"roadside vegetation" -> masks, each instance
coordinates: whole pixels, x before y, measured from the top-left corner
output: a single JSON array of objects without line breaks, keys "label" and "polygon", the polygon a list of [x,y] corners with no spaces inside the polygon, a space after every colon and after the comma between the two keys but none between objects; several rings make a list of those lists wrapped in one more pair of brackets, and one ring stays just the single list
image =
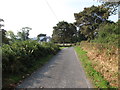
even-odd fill
[{"label": "roadside vegetation", "polygon": [[[82,41],[81,45],[76,47],[75,49],[78,54],[78,57],[79,55],[81,61],[83,62],[83,66],[85,67],[85,70],[92,80],[94,84],[97,88],[118,88],[118,49],[119,48],[115,47],[109,45],[93,43],[83,42]],[[96,73],[100,75],[94,77],[94,73],[95,75]],[[103,81],[105,80],[105,81],[103,84],[102,81]]]},{"label": "roadside vegetation", "polygon": [[12,88],[13,89],[14,88],[21,83],[22,83],[22,81],[26,78],[27,78],[38,69],[39,69],[49,61],[54,55],[49,55],[47,56],[42,58],[36,59],[36,61],[37,62],[33,63],[33,66],[29,68],[28,68],[26,72],[20,72],[22,73],[18,72],[20,74],[7,74],[7,75],[4,73],[3,72],[4,77],[3,75],[3,81],[2,79],[3,83],[3,86],[2,87],[6,89],[7,88]]},{"label": "roadside vegetation", "polygon": [[82,48],[79,47],[81,46],[76,46],[75,49],[77,53],[80,60],[81,61],[87,76],[88,77],[90,78],[90,81],[92,81],[94,88],[111,88],[111,86],[110,86],[108,81],[104,79],[104,77],[99,73],[101,72],[96,71],[93,67],[93,65],[89,58],[88,59],[87,53],[85,50],[84,52]]},{"label": "roadside vegetation", "polygon": [[[76,22],[70,23],[69,23],[65,21],[61,21],[56,24],[53,28],[53,32],[51,40],[51,43],[45,42],[41,42],[46,40],[46,38],[45,38],[41,41],[40,41],[40,37],[47,37],[46,36],[46,34],[38,34],[37,36],[37,40],[31,40],[29,37],[29,31],[33,29],[29,27],[23,27],[16,35],[11,31],[7,31],[1,28],[1,27],[5,26],[4,25],[0,23],[0,34],[2,37],[2,43],[0,43],[0,47],[2,48],[2,60],[3,82],[3,86],[10,86],[11,83],[15,83],[21,79],[21,76],[25,76],[26,74],[30,73],[36,69],[37,67],[41,66],[48,61],[48,59],[54,55],[59,51],[59,46],[62,50],[62,48],[72,46],[76,44],[77,45],[75,48],[78,55],[80,57],[84,67],[87,73],[91,78],[97,88],[118,88],[118,58],[119,54],[118,52],[120,48],[120,30],[118,30],[118,26],[120,26],[120,19],[116,22],[108,20],[109,16],[114,15],[117,13],[117,9],[120,3],[120,2],[103,2],[101,5],[97,6],[85,7],[83,11],[76,13],[74,13],[75,21]],[[4,20],[0,18],[0,22],[4,22]],[[13,84],[11,85],[14,86]]]},{"label": "roadside vegetation", "polygon": [[[50,58],[56,54],[60,49],[58,46],[51,42],[44,42],[46,41],[46,37],[43,43],[43,41],[40,41],[40,37],[44,36],[45,38],[46,36],[46,34],[38,34],[37,39],[38,40],[33,40],[29,38],[29,31],[33,29],[29,27],[24,27],[19,31],[18,32],[16,36],[12,31],[7,31],[3,29],[1,29],[2,26],[5,26],[2,24],[0,24],[0,35],[2,35],[2,43],[0,43],[0,57],[2,54],[2,77],[3,75],[2,82],[2,87],[5,88],[15,88],[15,86],[22,82],[23,79],[27,77],[50,60]],[[4,22],[4,20],[2,19],[0,19],[0,22]]]},{"label": "roadside vegetation", "polygon": [[87,52],[87,56],[88,56],[91,63],[92,63],[92,67],[104,77],[106,81],[107,80],[108,81],[110,86],[113,87],[118,87],[118,54],[119,56],[118,52],[118,48],[114,46],[104,44],[92,43],[82,42],[80,46],[83,50]]},{"label": "roadside vegetation", "polygon": [[[120,19],[118,22],[114,23],[105,23],[100,25],[98,35],[93,39],[89,41],[82,41],[82,42],[75,44],[79,47],[76,48],[76,50],[79,56],[79,53],[80,55],[80,56],[85,68],[89,68],[85,70],[91,78],[92,77],[92,79],[96,87],[101,88],[118,88],[119,84],[118,79],[119,72],[118,71],[119,64],[118,64],[120,44],[119,42],[120,38],[120,33],[118,29],[118,24],[120,23]],[[86,53],[86,56],[85,60],[87,60],[88,61],[84,61],[84,58],[80,53],[82,53],[83,52],[85,54],[83,51],[87,52]],[[105,81],[105,82],[101,84],[100,82],[102,82],[99,76],[102,76],[102,77]],[[94,72],[97,72],[97,75],[99,72],[99,75],[95,77],[96,81],[95,79],[94,81]],[[94,69],[89,70],[90,68],[91,67]],[[90,66],[89,64],[90,62]],[[92,76],[91,75],[92,72]]]},{"label": "roadside vegetation", "polygon": [[68,48],[66,47],[60,47],[61,50],[65,48]]},{"label": "roadside vegetation", "polygon": [[[80,33],[84,35],[84,36],[88,39],[77,43],[76,42],[77,47],[75,48],[78,54],[79,57],[80,55],[80,59],[83,63],[83,65],[88,75],[89,76],[90,76],[93,82],[97,88],[118,88],[119,84],[118,79],[119,72],[118,71],[119,54],[120,44],[120,32],[119,28],[120,20],[116,21],[118,22],[109,21],[107,18],[114,13],[114,14],[116,13],[115,9],[115,7],[117,11],[117,5],[118,7],[119,3],[115,4],[116,3],[104,3],[103,5],[96,7],[97,6],[93,6],[89,8],[85,8],[82,12],[78,13],[75,14],[75,18],[76,20],[75,24],[80,28]],[[110,12],[109,11],[109,7],[112,8]],[[107,6],[108,8],[105,7]],[[92,15],[93,13],[93,17]]]},{"label": "roadside vegetation", "polygon": [[84,66],[86,71],[88,75],[89,76],[91,77],[93,82],[97,88],[118,88],[119,84],[118,79],[119,72],[118,71],[119,63],[118,58],[119,60],[119,54],[120,44],[119,42],[120,38],[120,33],[118,29],[118,25],[120,21],[117,21],[119,22],[109,24],[107,23],[102,24],[99,28],[99,31],[97,36],[93,39],[89,41],[83,41],[79,43],[75,44],[77,45],[76,50],[78,54],[79,57],[80,55],[80,59],[83,63],[83,67]]},{"label": "roadside vegetation", "polygon": [[[2,46],[2,50],[3,56],[2,57],[3,63],[2,61],[3,79],[3,87],[5,87],[11,85],[12,85],[11,82],[16,83],[17,83],[16,81],[20,80],[22,75],[24,75],[30,73],[36,69],[41,67],[42,66],[49,60],[51,56],[55,55],[59,50],[59,49],[60,48],[55,45],[51,43],[38,43],[37,41],[33,41],[27,40],[29,41],[24,41],[13,43],[9,45],[4,45]],[[45,57],[47,58],[44,58]]]}]

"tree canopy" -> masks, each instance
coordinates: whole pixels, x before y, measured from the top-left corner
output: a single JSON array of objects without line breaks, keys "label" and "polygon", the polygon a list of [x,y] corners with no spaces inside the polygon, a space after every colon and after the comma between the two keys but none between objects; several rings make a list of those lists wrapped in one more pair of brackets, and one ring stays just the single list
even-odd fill
[{"label": "tree canopy", "polygon": [[[46,41],[47,40],[46,35],[47,34],[43,34],[41,33],[37,35],[37,40],[40,41]],[[42,36],[43,39],[42,40],[40,39]]]},{"label": "tree canopy", "polygon": [[9,40],[6,36],[6,30],[1,28],[4,27],[4,24],[1,24],[1,22],[5,22],[4,21],[3,19],[0,19],[0,40],[1,38],[0,43],[0,44],[3,43],[8,44],[9,43],[8,40]]},{"label": "tree canopy", "polygon": [[19,39],[23,41],[26,40],[30,39],[29,38],[28,35],[29,37],[29,31],[33,29],[29,27],[24,27],[21,29],[22,30],[17,33]]},{"label": "tree canopy", "polygon": [[[85,35],[85,37],[89,39],[89,40],[94,39],[96,32],[97,34],[97,29],[99,26],[101,24],[105,22],[113,23],[110,21],[108,21],[108,17],[111,15],[112,11],[110,7],[107,7],[112,4],[108,4],[106,3],[100,6],[92,6],[87,8],[83,8],[85,9],[81,12],[77,13],[74,14],[76,22],[75,23],[75,24],[79,29],[81,33]],[[115,12],[114,10],[113,13]]]},{"label": "tree canopy", "polygon": [[63,21],[59,22],[56,26],[53,27],[54,31],[53,29],[52,39],[54,42],[61,43],[70,43],[71,41],[71,43],[76,41],[75,40],[77,32],[76,28],[74,24]]}]

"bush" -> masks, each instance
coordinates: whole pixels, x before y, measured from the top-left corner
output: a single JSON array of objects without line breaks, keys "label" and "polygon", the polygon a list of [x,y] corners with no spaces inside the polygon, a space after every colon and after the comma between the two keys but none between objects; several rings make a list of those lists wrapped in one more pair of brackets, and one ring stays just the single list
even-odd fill
[{"label": "bush", "polygon": [[120,38],[120,30],[118,30],[118,24],[116,23],[117,24],[112,23],[114,24],[104,24],[100,26],[99,31],[97,38],[96,37],[94,41],[93,39],[94,42],[101,43],[106,43],[118,46],[120,47],[119,43],[117,42],[120,40],[119,36]]},{"label": "bush", "polygon": [[32,65],[37,61],[35,60],[40,60],[37,58],[41,58],[44,57],[48,55],[55,54],[59,51],[59,48],[55,45],[51,43],[39,43],[36,41],[20,41],[22,42],[17,42],[13,43],[10,45],[3,45],[2,48],[2,56],[3,54],[2,61],[3,73],[8,73],[17,74],[22,72],[26,72],[27,68],[34,66]]}]

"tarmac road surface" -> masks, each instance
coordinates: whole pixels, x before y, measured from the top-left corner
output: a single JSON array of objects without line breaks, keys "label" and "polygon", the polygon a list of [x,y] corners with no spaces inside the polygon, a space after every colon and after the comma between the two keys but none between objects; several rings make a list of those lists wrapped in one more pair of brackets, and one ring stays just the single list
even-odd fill
[{"label": "tarmac road surface", "polygon": [[66,48],[62,50],[56,55],[44,66],[40,69],[39,69],[29,77],[22,82],[19,86],[16,87],[19,88],[43,88],[41,87],[46,88],[92,88],[92,86],[88,79],[86,77],[83,69],[81,65],[81,62],[78,60],[76,52],[75,52],[73,47],[69,47],[71,48]]}]

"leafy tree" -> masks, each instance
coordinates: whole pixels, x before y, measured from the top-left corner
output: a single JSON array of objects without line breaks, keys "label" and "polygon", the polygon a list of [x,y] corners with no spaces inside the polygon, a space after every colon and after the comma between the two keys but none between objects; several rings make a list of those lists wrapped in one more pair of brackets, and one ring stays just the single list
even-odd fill
[{"label": "leafy tree", "polygon": [[22,30],[17,33],[19,39],[23,41],[28,40],[29,39],[28,35],[29,37],[29,31],[33,29],[29,27],[24,27],[21,29]]},{"label": "leafy tree", "polygon": [[107,20],[110,15],[111,12],[109,10],[111,9],[107,7],[108,6],[102,5],[100,6],[92,6],[88,8],[84,8],[84,10],[82,12],[78,13],[76,13],[74,14],[76,22],[75,23],[78,28],[79,26],[79,29],[81,33],[81,34],[85,35],[85,37],[89,40],[94,39],[95,35],[95,33],[98,31],[96,31],[100,24],[105,23],[103,22],[108,22],[108,20]]},{"label": "leafy tree", "polygon": [[116,15],[117,14],[118,6],[120,5],[120,1],[118,2],[103,2],[102,6],[109,9],[108,12],[109,10],[110,17],[112,15]]},{"label": "leafy tree", "polygon": [[105,23],[100,25],[98,35],[95,39],[96,40],[92,40],[99,43],[106,43],[115,45],[119,46],[118,45],[120,46],[119,42],[120,40],[119,36],[120,38],[120,30],[117,28],[119,28],[118,25],[119,20],[117,23],[106,23],[108,24]]},{"label": "leafy tree", "polygon": [[54,31],[53,29],[52,39],[54,42],[61,43],[70,43],[75,42],[75,40],[77,32],[76,28],[74,24],[65,22],[66,21],[62,21],[60,22],[55,26],[53,27]]},{"label": "leafy tree", "polygon": [[77,30],[75,25],[71,23],[69,23],[69,30],[67,32],[67,38],[68,42],[72,43],[77,42]]},{"label": "leafy tree", "polygon": [[17,41],[17,37],[14,33],[13,31],[7,31],[6,34],[9,39],[9,36],[12,42],[13,42]]},{"label": "leafy tree", "polygon": [[[1,41],[0,39],[0,44],[5,43],[6,44],[10,43],[8,42],[9,40],[6,36],[6,30],[2,29],[2,28],[4,25],[0,23],[0,37]],[[4,20],[2,19],[0,19],[0,22],[4,22]]]},{"label": "leafy tree", "polygon": [[43,33],[37,35],[37,40],[40,41],[40,39],[42,36],[45,42],[46,40],[46,34],[41,34]]},{"label": "leafy tree", "polygon": [[[0,23],[0,30],[1,28],[1,27],[5,26],[4,25]],[[4,22],[4,20],[2,19],[0,19],[0,22]]]},{"label": "leafy tree", "polygon": [[102,7],[109,8],[110,17],[112,15],[113,15],[117,14],[118,6],[120,5],[120,1],[112,0],[114,1],[103,0],[99,0],[97,1],[102,2]]},{"label": "leafy tree", "polygon": [[84,34],[83,35],[79,29],[77,32],[77,42],[80,42],[84,40],[88,40],[87,39]]}]

